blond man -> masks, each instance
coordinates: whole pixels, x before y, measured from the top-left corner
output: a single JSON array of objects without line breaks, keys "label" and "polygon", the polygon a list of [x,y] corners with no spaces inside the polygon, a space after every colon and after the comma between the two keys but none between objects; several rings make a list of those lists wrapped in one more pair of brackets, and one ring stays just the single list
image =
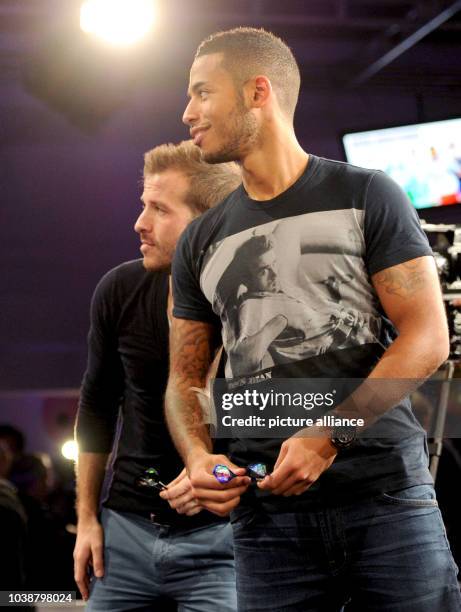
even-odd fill
[{"label": "blond man", "polygon": [[[179,611],[236,610],[236,602],[232,542],[229,524],[201,509],[194,497],[182,463],[168,435],[163,414],[163,398],[168,374],[168,341],[169,273],[177,239],[191,220],[221,200],[241,182],[235,164],[209,165],[202,160],[200,151],[189,141],[176,145],[160,145],[145,154],[142,209],[134,227],[141,240],[142,259],[126,262],[109,271],[99,282],[92,299],[88,362],[82,386],[76,432],[80,450],[77,475],[78,532],[74,556],[76,582],[90,610],[168,609],[166,599],[176,603]],[[108,458],[114,443],[119,407],[121,416],[110,487],[99,516],[100,495]],[[150,468],[156,468],[160,482],[168,484],[168,495],[162,499],[153,479],[145,473]],[[89,564],[95,576],[90,581]]]}]

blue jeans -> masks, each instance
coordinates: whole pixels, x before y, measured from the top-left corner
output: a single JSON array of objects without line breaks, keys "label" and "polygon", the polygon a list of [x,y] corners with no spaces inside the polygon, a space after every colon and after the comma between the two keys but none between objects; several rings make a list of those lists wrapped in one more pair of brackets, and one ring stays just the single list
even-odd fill
[{"label": "blue jeans", "polygon": [[232,514],[239,612],[271,611],[276,612],[340,612],[460,612],[461,600],[457,577],[457,568],[452,557],[433,487],[429,485],[419,485],[401,490],[381,494],[368,500],[346,505],[331,506],[295,513],[266,513],[262,509],[238,508]]},{"label": "blue jeans", "polygon": [[93,578],[90,597],[85,610],[93,612],[105,611],[118,612],[133,610],[144,610],[164,612],[162,601],[166,597],[176,601],[180,612],[231,612],[237,609],[231,525],[222,523],[193,529],[187,529],[153,524],[149,520],[130,513],[122,513],[103,508],[101,519],[104,531],[104,550],[105,576],[101,579]]}]

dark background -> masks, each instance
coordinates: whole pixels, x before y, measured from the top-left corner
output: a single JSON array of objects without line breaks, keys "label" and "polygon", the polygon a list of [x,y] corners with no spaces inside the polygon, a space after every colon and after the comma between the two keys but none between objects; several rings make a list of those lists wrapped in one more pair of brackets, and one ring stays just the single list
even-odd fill
[{"label": "dark background", "polygon": [[[301,143],[310,153],[344,160],[339,134],[349,130],[361,130],[461,116],[461,2],[400,0],[315,0],[274,2],[270,0],[191,0],[159,2],[156,28],[143,43],[123,51],[95,41],[79,31],[79,3],[72,0],[0,0],[0,81],[1,289],[1,389],[73,388],[79,385],[85,362],[89,299],[97,281],[104,272],[121,261],[139,256],[138,241],[132,227],[139,211],[139,186],[143,153],[157,144],[189,137],[180,119],[185,103],[188,72],[196,45],[210,32],[239,25],[260,25],[285,38],[301,65],[303,84],[296,119],[296,130]],[[358,85],[355,77],[418,30],[426,36],[373,76],[365,75]],[[428,221],[461,222],[460,205],[423,213]],[[454,14],[433,30],[432,19]]]}]

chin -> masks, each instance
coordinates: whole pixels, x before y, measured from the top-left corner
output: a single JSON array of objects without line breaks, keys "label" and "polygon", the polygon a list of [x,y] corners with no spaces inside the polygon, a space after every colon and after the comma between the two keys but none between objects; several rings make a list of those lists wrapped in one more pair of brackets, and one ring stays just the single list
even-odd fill
[{"label": "chin", "polygon": [[202,156],[205,162],[211,164],[217,164],[231,162],[235,161],[239,158],[233,153],[231,153],[224,151],[207,151],[202,148]]},{"label": "chin", "polygon": [[147,258],[143,258],[143,265],[146,270],[152,272],[162,271],[166,271],[171,272],[171,261],[166,262],[164,261],[154,260]]}]

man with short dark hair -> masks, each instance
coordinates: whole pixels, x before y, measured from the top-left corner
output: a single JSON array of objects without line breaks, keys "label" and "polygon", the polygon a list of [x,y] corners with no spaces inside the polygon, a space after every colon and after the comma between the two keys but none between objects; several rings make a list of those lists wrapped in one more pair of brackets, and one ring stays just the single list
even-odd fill
[{"label": "man with short dark hair", "polygon": [[[235,580],[231,531],[228,523],[201,509],[193,494],[181,461],[169,437],[163,414],[163,401],[168,369],[169,270],[177,239],[191,219],[221,200],[240,183],[241,177],[235,164],[210,166],[203,161],[199,150],[188,141],[177,145],[161,145],[146,153],[144,169],[143,209],[134,228],[140,237],[143,259],[123,263],[107,273],[98,284],[92,300],[88,363],[82,386],[76,430],[79,452],[77,471],[77,501],[78,527],[75,551],[75,578],[83,597],[87,599],[90,591],[88,569],[90,563],[95,574],[88,605],[89,610],[126,611],[136,609],[166,609],[165,599],[176,602],[180,611],[214,611],[218,608],[231,612],[236,609]],[[98,518],[101,488],[107,463],[115,438],[120,403],[121,420],[109,493],[103,504],[101,523]],[[158,492],[166,482],[168,491]]]},{"label": "man with short dark hair", "polygon": [[[237,161],[242,166],[243,184],[219,205],[190,224],[179,241],[173,264],[174,317],[170,338],[170,376],[166,398],[166,416],[173,439],[184,460],[197,498],[203,506],[222,516],[232,511],[239,611],[340,610],[349,601],[351,610],[440,612],[460,610],[459,586],[429,473],[425,433],[413,417],[406,393],[413,386],[400,379],[423,380],[438,368],[448,355],[448,333],[436,269],[430,248],[414,210],[401,190],[385,174],[306,154],[295,137],[293,116],[299,89],[299,71],[290,49],[274,34],[252,28],[240,28],[212,35],[199,46],[190,72],[189,101],[183,119],[207,162]],[[227,455],[215,454],[191,387],[202,387],[221,326],[228,388],[241,393],[250,384],[268,391],[281,378],[366,379],[349,397],[327,414],[340,422],[356,414],[366,417],[366,435],[359,436],[356,429],[314,426],[285,439],[233,436]],[[233,257],[246,247],[246,270],[252,267],[259,278],[252,283],[238,274]],[[256,461],[266,463],[271,473],[252,486],[245,467]],[[212,475],[216,464],[226,464],[236,476],[224,485]],[[258,243],[270,242],[272,255],[262,259]]]}]

